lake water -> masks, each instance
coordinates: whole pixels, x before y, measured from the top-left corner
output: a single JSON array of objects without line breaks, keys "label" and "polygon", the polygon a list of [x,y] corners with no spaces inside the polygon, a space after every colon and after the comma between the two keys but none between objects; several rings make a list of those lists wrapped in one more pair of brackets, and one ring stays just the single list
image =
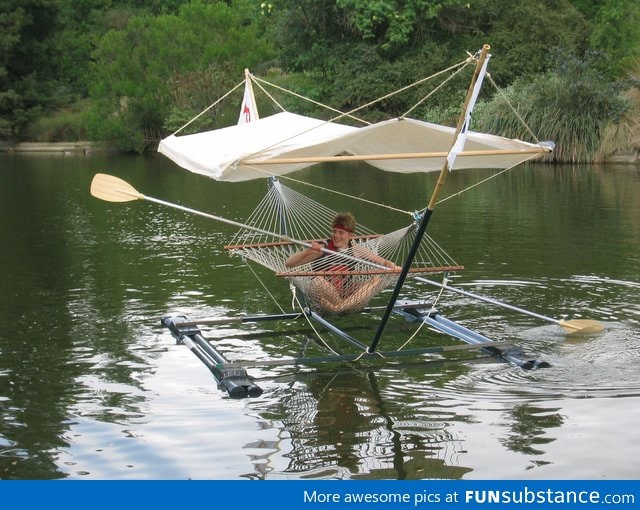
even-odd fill
[{"label": "lake water", "polygon": [[[407,360],[400,363],[333,364],[328,366],[248,368],[265,392],[258,398],[237,400],[219,390],[206,367],[183,345],[178,345],[159,320],[168,313],[200,318],[275,312],[292,307],[286,283],[257,268],[258,280],[241,260],[229,257],[223,248],[235,230],[227,225],[146,202],[115,204],[98,201],[88,194],[95,172],[111,173],[127,180],[144,194],[242,222],[265,193],[265,182],[222,184],[183,171],[161,157],[90,156],[88,157],[0,155],[0,267],[0,478],[5,479],[347,479],[636,479],[640,470],[640,168],[631,166],[555,167],[537,165],[514,169],[437,206],[428,231],[466,269],[456,281],[456,286],[556,318],[593,318],[605,323],[604,333],[572,338],[554,324],[452,294],[443,297],[438,308],[445,315],[497,341],[511,340],[552,367],[527,371],[476,352]],[[301,171],[298,177],[409,210],[426,206],[437,175],[398,176],[355,165]],[[229,358],[258,360],[316,350],[313,332],[303,324],[263,324],[204,331],[207,337],[217,337]],[[384,232],[405,224],[407,218],[336,196],[296,187],[337,210],[351,209],[365,225]],[[453,194],[490,175],[488,171],[450,173],[442,197]],[[376,318],[359,316],[341,320],[353,335],[368,344]],[[387,343],[402,342],[415,332],[416,325],[393,318]],[[457,344],[438,333],[422,328],[412,346]],[[434,289],[410,281],[405,291],[412,296],[434,295]]]}]

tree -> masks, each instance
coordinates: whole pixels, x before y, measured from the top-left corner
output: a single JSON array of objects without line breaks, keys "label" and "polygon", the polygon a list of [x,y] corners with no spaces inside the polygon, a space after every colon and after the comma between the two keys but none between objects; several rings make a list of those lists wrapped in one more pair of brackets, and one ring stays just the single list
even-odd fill
[{"label": "tree", "polygon": [[[557,69],[529,78],[520,78],[504,91],[505,96],[532,131],[547,140],[554,140],[556,148],[548,160],[558,162],[587,163],[603,157],[600,151],[604,131],[610,125],[619,123],[629,106],[616,87],[594,67],[591,61],[566,58],[560,61]],[[478,107],[476,114],[476,128],[511,137],[529,139],[528,131],[514,114],[502,97],[497,96],[491,103]]]},{"label": "tree", "polygon": [[58,61],[55,46],[51,42],[57,28],[58,8],[56,3],[44,0],[5,0],[0,7],[0,139],[9,139],[17,136],[23,127],[45,108],[56,101],[56,74]]},{"label": "tree", "polygon": [[[514,0],[505,8],[504,0],[477,0],[472,3],[461,0],[428,1],[424,0],[323,0],[299,0],[294,3],[276,0],[270,12],[272,30],[271,35],[278,45],[280,62],[286,71],[313,76],[322,84],[319,99],[336,107],[346,109],[378,97],[392,89],[408,84],[421,77],[427,76],[465,58],[467,52],[477,51],[485,42],[490,44],[499,57],[492,61],[493,74],[500,86],[506,86],[522,75],[533,76],[554,68],[557,54],[583,53],[586,48],[590,31],[587,20],[572,5],[569,0]],[[447,106],[451,102],[453,91],[440,93],[431,120],[443,120],[448,117]],[[381,111],[374,114],[397,114],[412,106],[410,95],[405,103],[389,102],[378,106]]]},{"label": "tree", "polygon": [[195,115],[243,78],[243,69],[268,59],[269,48],[260,38],[254,18],[258,13],[251,10],[251,3],[244,0],[229,2],[204,3],[196,1],[183,5],[177,14],[141,15],[131,18],[122,30],[111,30],[100,40],[94,56],[95,61],[90,92],[95,104],[92,131],[96,139],[117,141],[121,146],[141,151],[151,141],[156,141],[169,129],[175,129],[179,121]]},{"label": "tree", "polygon": [[590,46],[593,51],[602,52],[604,58],[600,59],[600,68],[608,75],[615,78],[624,76],[640,57],[640,4],[635,0],[606,0],[597,2],[597,8],[594,15],[593,28],[590,38]]},{"label": "tree", "polygon": [[353,26],[364,40],[374,42],[385,51],[401,48],[405,48],[410,44],[419,44],[424,41],[427,33],[423,28],[428,27],[431,21],[436,20],[446,7],[468,7],[466,0],[442,0],[438,1],[420,0],[336,0],[336,4],[346,15],[349,26]]}]

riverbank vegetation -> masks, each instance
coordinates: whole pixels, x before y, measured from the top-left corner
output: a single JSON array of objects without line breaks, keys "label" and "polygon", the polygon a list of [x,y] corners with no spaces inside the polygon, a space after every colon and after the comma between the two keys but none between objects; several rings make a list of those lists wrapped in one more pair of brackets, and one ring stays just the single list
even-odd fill
[{"label": "riverbank vegetation", "polygon": [[[0,10],[0,141],[72,141],[84,139],[106,141],[123,149],[141,152],[186,122],[242,80],[244,69],[326,105],[347,110],[462,60],[466,54],[489,42],[495,55],[490,66],[497,88],[482,95],[473,128],[530,139],[506,113],[509,102],[541,140],[554,140],[557,145],[553,160],[568,162],[598,161],[615,150],[639,150],[640,72],[640,6],[636,0],[515,0],[506,4],[501,0],[375,0],[273,0],[269,2],[258,0],[4,0]],[[412,117],[452,124],[462,101],[452,86],[412,112]],[[381,102],[367,112],[370,121],[402,113],[415,105],[418,95]],[[239,101],[214,107],[201,120],[217,126],[233,123]],[[319,115],[313,103],[289,102],[285,107],[302,114]]]}]

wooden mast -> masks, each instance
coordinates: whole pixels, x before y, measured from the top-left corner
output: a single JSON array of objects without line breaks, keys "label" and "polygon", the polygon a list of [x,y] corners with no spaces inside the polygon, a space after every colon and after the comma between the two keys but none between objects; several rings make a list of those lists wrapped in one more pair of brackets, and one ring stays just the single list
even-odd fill
[{"label": "wooden mast", "polygon": [[[414,241],[405,261],[393,291],[375,334],[368,349],[369,354],[374,352],[395,305],[411,265],[419,247],[447,176],[450,169],[448,160],[445,160],[431,198],[419,225]],[[464,127],[466,120],[468,108],[472,99],[475,87],[486,59],[488,58],[490,46],[486,43],[481,50],[471,82],[468,89],[449,152],[453,150],[459,135]]]}]

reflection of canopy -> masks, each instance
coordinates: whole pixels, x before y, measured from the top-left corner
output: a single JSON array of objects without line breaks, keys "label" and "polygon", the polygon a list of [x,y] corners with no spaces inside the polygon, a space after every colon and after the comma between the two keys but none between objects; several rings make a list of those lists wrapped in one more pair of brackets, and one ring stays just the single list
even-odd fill
[{"label": "reflection of canopy", "polygon": [[[441,170],[453,140],[455,129],[408,118],[398,118],[359,128],[283,112],[250,123],[184,136],[171,135],[160,142],[159,151],[185,169],[223,181],[240,181],[289,173],[326,159],[360,159],[383,170],[407,173],[420,171],[424,172]],[[522,141],[468,131],[464,152],[459,154],[454,168],[505,168],[513,166],[544,152],[542,147]],[[345,158],[341,154],[351,155]]]}]

